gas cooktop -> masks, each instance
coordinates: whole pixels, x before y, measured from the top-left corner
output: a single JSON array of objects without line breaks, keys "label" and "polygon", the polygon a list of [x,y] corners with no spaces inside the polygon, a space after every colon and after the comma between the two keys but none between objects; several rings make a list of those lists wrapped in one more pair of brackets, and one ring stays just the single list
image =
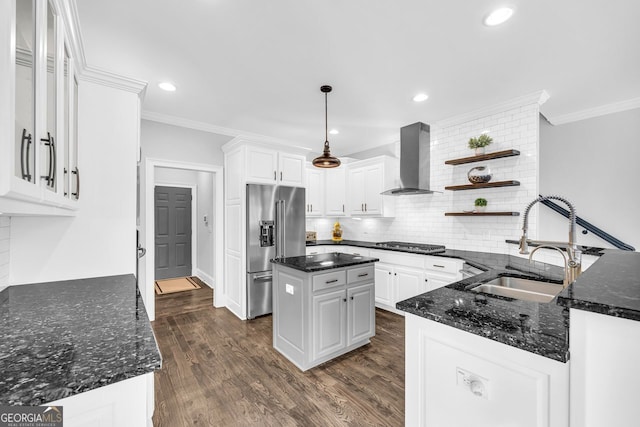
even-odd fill
[{"label": "gas cooktop", "polygon": [[376,246],[392,249],[405,250],[414,252],[425,253],[437,253],[444,252],[446,248],[442,245],[424,244],[392,241],[387,242],[380,242],[376,243]]}]

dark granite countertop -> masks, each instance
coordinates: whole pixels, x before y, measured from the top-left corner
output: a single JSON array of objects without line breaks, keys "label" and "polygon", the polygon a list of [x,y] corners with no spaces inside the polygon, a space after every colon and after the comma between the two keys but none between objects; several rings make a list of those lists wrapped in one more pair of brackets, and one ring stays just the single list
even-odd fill
[{"label": "dark granite countertop", "polygon": [[560,293],[557,299],[559,304],[565,307],[593,312],[633,320],[640,321],[640,253],[611,249],[604,252],[600,259],[585,271],[575,282]]},{"label": "dark granite countertop", "polygon": [[141,296],[137,290],[134,275],[115,276],[16,286],[11,286],[0,292],[0,372],[0,405],[39,405],[147,373],[152,372],[161,366],[161,358]]},{"label": "dark granite countertop", "polygon": [[380,261],[376,258],[359,256],[342,253],[329,253],[325,254],[310,255],[284,258],[271,260],[272,263],[292,268],[298,270],[310,273],[320,271],[370,263]]},{"label": "dark granite countertop", "polygon": [[[487,281],[502,275],[533,278],[545,280],[562,280],[563,268],[535,261],[530,264],[527,259],[509,255],[447,249],[443,252],[429,255],[458,258],[484,271],[484,273],[400,302],[395,306],[400,310],[455,327],[462,330],[563,362],[568,360],[569,307],[640,321],[640,253],[598,249],[590,252],[601,257],[575,281],[555,299],[549,303],[530,302],[494,295],[479,294],[465,289],[471,284]],[[399,252],[418,253],[410,250],[380,247],[371,242],[347,241],[336,243],[329,240],[315,242],[319,245],[344,245]]]}]

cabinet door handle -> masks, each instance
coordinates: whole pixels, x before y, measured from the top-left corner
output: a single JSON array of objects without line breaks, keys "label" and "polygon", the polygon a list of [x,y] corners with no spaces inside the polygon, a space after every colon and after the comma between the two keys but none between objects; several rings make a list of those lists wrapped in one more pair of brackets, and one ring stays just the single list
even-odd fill
[{"label": "cabinet door handle", "polygon": [[284,180],[283,179],[283,172],[280,172],[280,181]]},{"label": "cabinet door handle", "polygon": [[325,282],[327,284],[334,283],[338,282],[338,279],[331,279],[333,280],[329,280]]},{"label": "cabinet door handle", "polygon": [[276,171],[274,170],[273,174],[274,172],[274,178],[273,178],[275,182],[277,179]]},{"label": "cabinet door handle", "polygon": [[389,272],[387,273],[390,275],[393,273]]},{"label": "cabinet door handle", "polygon": [[47,132],[47,138],[41,138],[40,141],[45,143],[44,145],[48,147],[49,155],[49,163],[47,173],[46,175],[41,176],[41,179],[44,179],[47,183],[48,186],[52,186],[51,178],[53,169],[53,160],[54,156],[53,143],[53,139],[51,136],[50,132]]},{"label": "cabinet door handle", "polygon": [[368,273],[362,273],[357,275],[359,276],[357,277],[364,277],[368,276]]},{"label": "cabinet door handle", "polygon": [[444,267],[446,266],[442,265],[433,264],[433,267],[442,268],[446,268]]},{"label": "cabinet door handle", "polygon": [[394,276],[397,276],[397,273],[394,273]]},{"label": "cabinet door handle", "polygon": [[71,193],[78,201],[80,194],[80,175],[78,167],[75,167],[73,171],[72,170],[72,174],[76,175],[76,193]]},{"label": "cabinet door handle", "polygon": [[342,207],[342,211],[344,214],[345,210],[345,207],[343,203]]},{"label": "cabinet door handle", "polygon": [[364,206],[364,210],[367,211],[367,205],[365,202]]},{"label": "cabinet door handle", "polygon": [[428,279],[424,278],[426,279],[423,281],[428,282]]},{"label": "cabinet door handle", "polygon": [[310,211],[313,212],[313,207],[311,203],[310,207]]},{"label": "cabinet door handle", "polygon": [[354,300],[354,296],[350,296],[350,299],[353,300]]},{"label": "cabinet door handle", "polygon": [[347,299],[345,298],[343,298],[343,302],[347,302]]},{"label": "cabinet door handle", "polygon": [[49,183],[51,187],[55,187],[55,181],[57,165],[57,152],[54,137],[50,137],[51,161],[52,167],[50,167],[50,176]]},{"label": "cabinet door handle", "polygon": [[364,211],[364,204],[361,204],[361,211]]},{"label": "cabinet door handle", "polygon": [[[21,175],[23,180],[31,181],[31,177],[29,165],[29,158],[30,146],[32,142],[31,134],[27,135],[26,131],[27,130],[23,128],[21,144]],[[25,153],[25,144],[26,146],[26,156]]]}]

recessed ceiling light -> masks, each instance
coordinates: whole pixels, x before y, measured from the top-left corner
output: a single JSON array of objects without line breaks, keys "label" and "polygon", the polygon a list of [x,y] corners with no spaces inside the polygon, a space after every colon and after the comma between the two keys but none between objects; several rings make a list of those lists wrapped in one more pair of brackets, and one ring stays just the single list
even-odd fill
[{"label": "recessed ceiling light", "polygon": [[176,91],[176,86],[173,84],[169,82],[163,82],[157,85],[163,90],[171,92]]},{"label": "recessed ceiling light", "polygon": [[337,129],[333,129],[329,131],[330,134],[335,135],[339,134],[339,131]]},{"label": "recessed ceiling light", "polygon": [[413,101],[418,102],[422,102],[428,99],[428,95],[423,93],[419,93],[413,97]]},{"label": "recessed ceiling light", "polygon": [[513,14],[513,9],[505,7],[506,8],[501,8],[497,9],[492,12],[486,17],[484,21],[485,25],[490,26],[496,26],[501,24],[510,19]]}]

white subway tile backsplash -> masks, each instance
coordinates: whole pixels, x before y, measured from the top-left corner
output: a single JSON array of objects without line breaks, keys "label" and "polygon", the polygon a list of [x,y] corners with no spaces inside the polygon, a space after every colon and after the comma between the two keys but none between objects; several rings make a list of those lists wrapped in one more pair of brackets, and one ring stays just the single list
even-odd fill
[{"label": "white subway tile backsplash", "polygon": [[[527,204],[538,196],[538,138],[539,104],[531,104],[496,113],[486,117],[443,127],[437,124],[431,125],[431,189],[443,192],[429,195],[400,196],[396,198],[396,217],[391,219],[365,219],[358,221],[349,218],[339,219],[343,226],[343,236],[347,239],[370,241],[374,242],[392,240],[426,243],[443,244],[450,248],[502,253],[511,253],[515,245],[506,244],[505,239],[518,239],[521,233],[522,217],[444,217],[445,212],[473,209],[473,201],[480,196],[489,201],[488,211],[516,211],[522,213]],[[516,149],[522,152],[520,156],[454,166],[443,164],[446,160],[474,155],[467,145],[468,139],[486,131],[493,137],[494,143],[488,148],[487,152]],[[468,183],[467,173],[473,166],[488,165],[493,173],[492,181],[520,180],[520,186],[462,191],[444,191],[445,186]],[[330,238],[331,220],[307,220],[308,229],[317,231],[319,240]],[[537,238],[537,207],[530,212],[529,237]]]}]

